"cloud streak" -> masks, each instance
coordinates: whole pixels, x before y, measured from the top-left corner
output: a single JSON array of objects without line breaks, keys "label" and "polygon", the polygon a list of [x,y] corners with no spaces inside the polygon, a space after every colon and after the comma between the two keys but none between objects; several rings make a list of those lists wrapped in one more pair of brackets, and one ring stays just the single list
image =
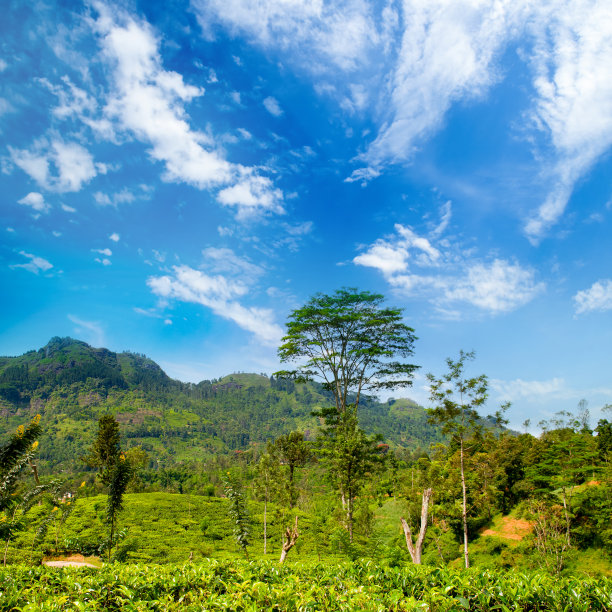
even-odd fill
[{"label": "cloud streak", "polygon": [[274,315],[271,310],[257,307],[245,307],[238,300],[246,295],[248,290],[246,285],[240,281],[229,279],[221,275],[210,275],[185,265],[173,266],[173,275],[156,276],[149,277],[147,284],[155,295],[165,299],[175,299],[181,301],[199,304],[209,309],[216,315],[233,322],[243,329],[255,335],[258,339],[266,344],[273,346],[277,345],[282,335],[282,329],[274,321]]},{"label": "cloud streak", "polygon": [[531,79],[530,107],[523,110],[529,138],[535,142],[547,141],[534,151],[546,195],[525,218],[523,232],[536,245],[562,216],[576,184],[612,146],[612,81],[609,77],[609,67],[612,62],[612,17],[607,0],[545,0],[537,3],[526,0],[400,0],[374,4],[359,0],[309,2],[270,0],[255,3],[243,0],[193,0],[192,5],[206,37],[213,38],[213,26],[220,24],[233,34],[243,34],[254,44],[276,53],[297,71],[308,74],[320,95],[333,97],[345,112],[369,114],[377,129],[356,158],[360,164],[346,180],[365,183],[379,176],[389,164],[410,163],[421,145],[442,128],[452,107],[481,98],[504,77],[500,60],[511,45],[520,40],[520,56]]}]

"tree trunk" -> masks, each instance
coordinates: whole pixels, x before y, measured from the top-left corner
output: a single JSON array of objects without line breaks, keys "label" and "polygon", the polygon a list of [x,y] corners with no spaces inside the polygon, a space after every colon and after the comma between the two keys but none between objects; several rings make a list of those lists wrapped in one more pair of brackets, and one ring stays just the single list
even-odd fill
[{"label": "tree trunk", "polygon": [[567,545],[571,547],[570,530],[570,521],[567,504],[565,487],[562,487],[563,501],[564,513],[566,525],[566,533]]},{"label": "tree trunk", "polygon": [[267,497],[264,501],[264,555],[268,554],[267,553]]},{"label": "tree trunk", "polygon": [[467,499],[465,478],[464,465],[464,453],[463,438],[460,439],[460,467],[461,471],[462,493],[463,498],[462,503],[462,513],[464,537],[464,549],[465,567],[469,568],[468,538],[467,517]]},{"label": "tree trunk", "polygon": [[349,534],[349,538],[351,545],[353,542],[353,500],[350,494],[347,500],[346,511],[347,528]]},{"label": "tree trunk", "polygon": [[295,544],[299,536],[298,527],[298,516],[295,516],[295,523],[293,528],[287,527],[286,529],[279,563],[282,564],[285,560],[288,553]]},{"label": "tree trunk", "polygon": [[406,520],[403,518],[400,519],[404,533],[408,550],[414,564],[421,564],[422,547],[427,529],[429,505],[433,490],[430,488],[423,491],[420,530],[415,544],[413,542],[410,527]]}]

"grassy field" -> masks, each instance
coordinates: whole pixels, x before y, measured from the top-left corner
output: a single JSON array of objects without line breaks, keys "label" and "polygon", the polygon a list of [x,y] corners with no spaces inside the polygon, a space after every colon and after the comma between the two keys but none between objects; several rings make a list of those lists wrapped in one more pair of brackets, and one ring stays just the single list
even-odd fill
[{"label": "grassy field", "polygon": [[[157,493],[126,494],[125,508],[121,515],[119,528],[125,535],[114,550],[114,558],[123,562],[164,564],[203,561],[210,558],[222,560],[242,558],[243,554],[236,544],[227,510],[228,501],[223,498],[183,494]],[[401,565],[410,563],[399,520],[405,510],[402,501],[390,498],[380,507],[372,504],[373,514],[369,538],[357,537],[354,546],[349,544],[345,531],[338,527],[337,519],[324,508],[315,509],[311,512],[298,511],[300,536],[288,559],[296,561],[324,561],[334,563],[351,558],[368,557],[379,562]],[[33,523],[12,542],[7,557],[9,562],[39,563],[43,558],[75,553],[86,555],[100,555],[99,547],[106,535],[106,496],[100,496],[78,499],[64,526],[58,519],[51,523],[44,539],[33,547],[37,527],[36,518],[44,509],[36,506],[32,512]],[[529,538],[529,525],[518,516],[499,516],[470,543],[471,565],[483,568],[532,570],[540,567]],[[283,529],[293,522],[294,514],[269,504],[267,514],[267,551],[264,555],[263,526],[263,502],[248,502],[251,521],[249,559],[276,561],[280,557]],[[447,565],[460,569],[463,563],[461,544],[448,532],[426,542],[423,561],[427,564],[440,566]],[[587,550],[568,555],[566,574],[612,576],[612,561],[599,551]]]}]

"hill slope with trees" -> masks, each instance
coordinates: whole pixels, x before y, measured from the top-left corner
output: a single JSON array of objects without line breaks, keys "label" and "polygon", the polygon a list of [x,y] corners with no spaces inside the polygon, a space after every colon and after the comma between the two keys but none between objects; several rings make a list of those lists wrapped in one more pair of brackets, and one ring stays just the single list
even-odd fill
[{"label": "hill slope with trees", "polygon": [[[54,337],[46,346],[17,357],[0,357],[0,417],[3,431],[11,431],[40,413],[42,428],[40,466],[42,472],[83,469],[79,460],[93,441],[99,417],[107,412],[116,416],[128,448],[139,446],[146,452],[152,465],[170,467],[229,453],[254,453],[268,441],[294,430],[303,431],[306,439],[314,439],[322,421],[311,413],[331,404],[331,394],[316,383],[297,384],[292,381],[256,374],[235,373],[218,380],[206,380],[196,384],[179,382],[167,376],[157,364],[143,355],[130,352],[116,353],[103,348],[94,348],[79,340]],[[400,399],[381,403],[374,398],[365,396],[360,401],[359,420],[367,434],[379,434],[390,447],[415,452],[443,439],[439,429],[429,424],[425,410],[410,400]]]}]

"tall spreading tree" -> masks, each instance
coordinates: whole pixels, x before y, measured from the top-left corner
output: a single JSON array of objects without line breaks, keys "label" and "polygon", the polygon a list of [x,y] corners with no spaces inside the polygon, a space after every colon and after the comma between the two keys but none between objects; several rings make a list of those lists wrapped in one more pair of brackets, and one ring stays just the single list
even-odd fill
[{"label": "tall spreading tree", "polygon": [[276,376],[293,379],[298,382],[317,380],[333,395],[335,406],[322,410],[317,414],[325,419],[327,434],[324,440],[332,471],[332,477],[339,490],[345,512],[347,530],[351,539],[353,534],[353,503],[363,480],[363,474],[373,463],[373,441],[368,439],[358,425],[357,410],[362,393],[410,386],[417,366],[404,360],[413,354],[414,330],[404,323],[401,309],[385,307],[383,295],[343,287],[330,295],[316,294],[304,306],[293,311],[287,323],[287,333],[278,352],[281,361],[298,363],[296,369],[277,372]]},{"label": "tall spreading tree", "polygon": [[336,413],[340,419],[346,414],[349,405],[358,406],[362,392],[394,389],[411,385],[414,372],[419,366],[393,359],[410,357],[413,353],[414,330],[402,321],[403,309],[383,307],[384,296],[351,288],[343,288],[330,295],[316,294],[304,306],[293,311],[287,323],[287,332],[278,351],[281,362],[301,362],[295,370],[277,372],[276,376],[292,378],[298,382],[320,380],[324,387],[334,395]]}]

